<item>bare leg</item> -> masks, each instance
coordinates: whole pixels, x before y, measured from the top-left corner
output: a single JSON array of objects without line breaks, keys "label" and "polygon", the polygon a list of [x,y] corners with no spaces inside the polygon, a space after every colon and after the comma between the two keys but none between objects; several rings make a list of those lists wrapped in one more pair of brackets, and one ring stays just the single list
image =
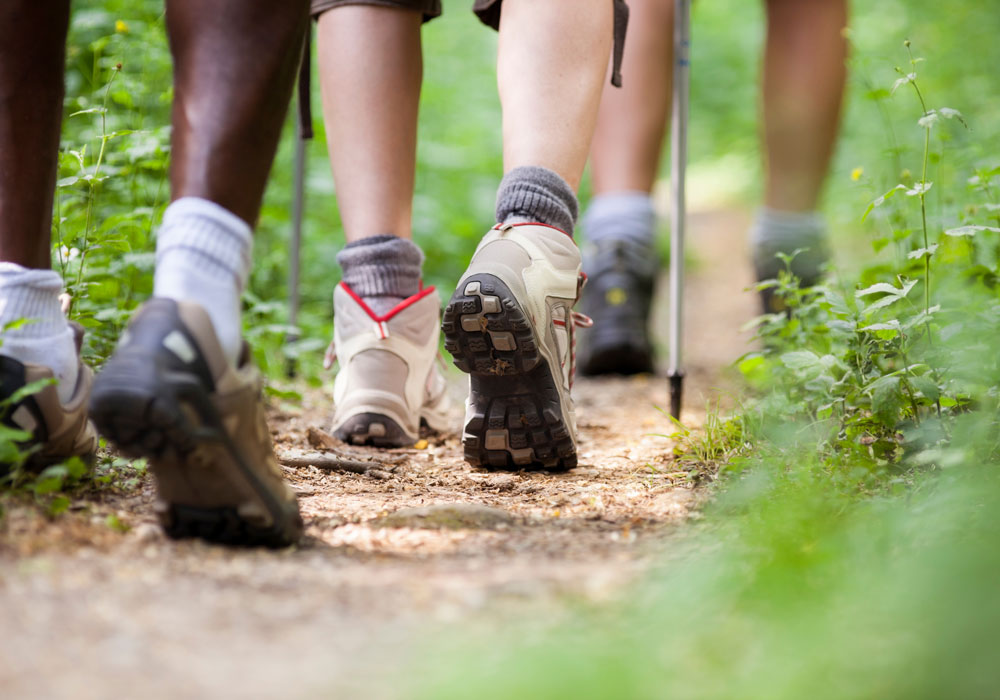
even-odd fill
[{"label": "bare leg", "polygon": [[657,177],[665,130],[671,102],[673,14],[674,9],[672,0],[629,0],[631,15],[623,62],[624,87],[620,90],[605,86],[591,152],[594,194],[625,191],[650,192]]},{"label": "bare leg", "polygon": [[504,165],[506,173],[520,166],[540,166],[556,172],[575,189],[579,186],[594,130],[612,42],[612,3],[608,0],[504,0],[499,39],[498,82],[503,111]]},{"label": "bare leg", "polygon": [[583,266],[590,279],[581,299],[581,310],[595,320],[595,328],[580,338],[580,369],[585,374],[652,372],[652,346],[648,334],[647,321],[658,264],[654,246],[656,219],[649,195],[657,178],[667,120],[671,105],[673,0],[630,0],[630,19],[623,64],[623,89],[605,87],[591,153],[594,197],[584,218],[583,234],[590,245],[585,246]]},{"label": "bare leg", "polygon": [[810,211],[816,208],[820,191],[828,169],[837,132],[846,74],[845,63],[847,44],[841,33],[847,21],[846,0],[767,0],[768,30],[763,79],[764,142],[767,155],[765,204],[771,208],[786,211]]},{"label": "bare leg", "polygon": [[393,8],[359,5],[342,7],[323,13],[319,22],[318,45],[326,133],[341,216],[348,243],[383,233],[411,239],[411,219],[416,155],[417,119],[422,73],[421,31],[421,12]]},{"label": "bare leg", "polygon": [[[341,218],[348,244],[337,256],[344,286],[334,291],[334,314],[336,319],[340,370],[332,433],[346,442],[384,447],[410,445],[416,440],[423,410],[441,398],[414,401],[412,388],[427,379],[437,346],[410,353],[401,373],[399,356],[390,352],[368,330],[370,321],[340,323],[346,319],[368,319],[370,313],[383,317],[381,328],[398,330],[415,323],[436,332],[440,302],[435,293],[425,301],[419,300],[422,253],[412,241],[412,207],[416,161],[417,121],[422,76],[421,11],[402,8],[356,5],[333,8],[319,18],[318,46],[326,134]],[[412,304],[399,307],[408,297]],[[442,427],[429,418],[435,429]]]},{"label": "bare leg", "polygon": [[167,25],[175,66],[175,94],[172,117],[173,124],[171,178],[172,200],[191,195],[215,202],[253,226],[256,220],[290,97],[307,20],[307,1],[301,0],[266,2],[243,0],[167,0]]},{"label": "bare leg", "polygon": [[69,14],[69,0],[44,3],[21,0],[5,0],[0,6],[0,260],[32,268],[48,269],[51,264],[50,244],[53,198],[58,166],[58,153],[62,110],[65,43]]}]

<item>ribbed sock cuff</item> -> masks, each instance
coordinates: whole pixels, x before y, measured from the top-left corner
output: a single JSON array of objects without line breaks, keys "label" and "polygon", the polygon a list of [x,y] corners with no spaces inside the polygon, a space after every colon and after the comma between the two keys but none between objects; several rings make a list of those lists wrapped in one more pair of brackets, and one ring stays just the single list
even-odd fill
[{"label": "ribbed sock cuff", "polygon": [[250,226],[237,216],[216,203],[196,197],[184,197],[173,202],[165,211],[162,225],[157,235],[157,266],[173,251],[185,251],[185,263],[212,273],[229,273],[234,277],[241,291],[245,289],[248,280],[252,262],[252,234]]},{"label": "ribbed sock cuff", "polygon": [[383,297],[407,298],[419,292],[422,266],[424,257],[419,247],[410,240],[388,235],[381,235],[365,238],[348,244],[336,257],[343,271],[343,281],[357,294],[363,298]]},{"label": "ribbed sock cuff", "polygon": [[620,191],[595,196],[588,206],[582,222],[583,234],[586,241],[597,244],[607,241],[624,241],[643,247],[653,247],[656,234],[656,215],[651,197],[648,193],[639,191]]},{"label": "ribbed sock cuff", "polygon": [[38,339],[64,335],[67,329],[67,321],[62,311],[59,296],[63,289],[63,283],[59,274],[51,270],[31,269],[9,262],[0,262],[0,325],[4,326],[17,320],[26,319],[32,321],[2,334],[7,338]]},{"label": "ribbed sock cuff", "polygon": [[560,175],[546,168],[535,166],[523,166],[514,169],[505,175],[498,189],[496,209],[496,218],[499,223],[536,222],[559,228],[572,236],[578,213],[578,202],[574,191]]}]

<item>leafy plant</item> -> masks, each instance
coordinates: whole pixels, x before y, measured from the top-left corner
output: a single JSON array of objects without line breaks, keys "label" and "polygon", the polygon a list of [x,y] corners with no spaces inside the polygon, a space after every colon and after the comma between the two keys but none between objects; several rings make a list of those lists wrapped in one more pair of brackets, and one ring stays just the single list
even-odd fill
[{"label": "leafy plant", "polygon": [[[902,74],[888,93],[895,94],[902,86],[911,86],[920,106],[919,127],[924,131],[919,180],[895,185],[870,203],[863,217],[892,206],[885,218],[892,229],[892,237],[910,249],[896,269],[881,267],[870,269],[868,283],[853,290],[839,288],[834,284],[802,290],[788,272],[771,283],[791,313],[767,315],[758,320],[758,334],[764,349],[744,357],[739,366],[756,387],[770,391],[763,401],[789,420],[807,420],[821,432],[820,449],[831,460],[866,460],[876,467],[897,467],[918,432],[925,439],[934,434],[936,445],[947,444],[957,419],[995,392],[980,382],[972,382],[952,360],[967,347],[956,345],[970,333],[994,338],[998,329],[990,312],[969,313],[970,309],[992,309],[1000,302],[995,281],[998,272],[995,240],[981,244],[979,239],[1000,232],[998,228],[981,222],[944,229],[930,223],[927,195],[933,184],[928,179],[931,130],[952,118],[969,128],[959,111],[950,108],[928,109],[918,82],[917,66],[922,60],[910,55],[910,70]],[[992,195],[994,169],[980,169],[969,183],[973,191]],[[919,209],[919,227],[907,226],[912,201]],[[993,213],[992,201],[970,209],[970,214]],[[976,357],[974,366],[981,367],[983,358]],[[932,278],[932,260],[939,273]]]}]

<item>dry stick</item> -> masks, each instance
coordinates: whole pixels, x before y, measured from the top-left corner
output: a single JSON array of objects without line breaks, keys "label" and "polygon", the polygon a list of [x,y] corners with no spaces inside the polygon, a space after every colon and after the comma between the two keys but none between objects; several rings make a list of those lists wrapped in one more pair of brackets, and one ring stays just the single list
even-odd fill
[{"label": "dry stick", "polygon": [[348,459],[334,455],[311,452],[285,452],[278,455],[278,459],[282,465],[294,468],[304,468],[311,467],[331,471],[344,471],[359,474],[365,474],[372,470],[392,468],[377,462],[370,462]]}]

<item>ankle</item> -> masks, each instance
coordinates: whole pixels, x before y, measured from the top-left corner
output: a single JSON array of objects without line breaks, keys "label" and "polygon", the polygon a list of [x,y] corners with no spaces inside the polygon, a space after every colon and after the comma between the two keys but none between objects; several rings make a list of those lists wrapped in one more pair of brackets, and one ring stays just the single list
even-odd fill
[{"label": "ankle", "polygon": [[592,199],[583,218],[583,235],[586,242],[597,245],[607,242],[624,242],[641,251],[655,248],[656,229],[657,221],[652,199],[648,193],[639,191],[620,191],[597,195]]},{"label": "ankle", "polygon": [[423,254],[418,246],[410,240],[390,235],[380,235],[366,238],[350,243],[336,256],[343,272],[342,281],[377,314],[385,314],[401,302],[419,292]]},{"label": "ankle", "polygon": [[213,202],[199,198],[185,197],[174,202],[167,209],[157,237],[157,262],[154,280],[154,296],[198,303],[209,315],[220,343],[228,359],[235,365],[238,361],[242,345],[240,302],[248,280],[251,265],[252,237],[250,227],[239,217]]},{"label": "ankle", "polygon": [[6,328],[0,336],[0,354],[17,360],[22,363],[39,365],[51,369],[58,382],[57,392],[61,401],[66,404],[74,393],[79,370],[79,362],[73,333],[63,312],[59,298],[63,287],[61,277],[52,270],[28,269],[12,263],[2,262],[0,266],[0,328]]},{"label": "ankle", "polygon": [[758,211],[750,231],[750,240],[755,249],[765,248],[790,253],[797,248],[823,241],[827,235],[827,227],[823,216],[817,210],[805,211],[788,211],[762,206]]},{"label": "ankle", "polygon": [[535,166],[521,166],[513,169],[505,175],[498,189],[496,211],[496,218],[499,223],[542,223],[559,229],[572,236],[578,214],[578,201],[572,188],[560,175],[546,168]]}]

